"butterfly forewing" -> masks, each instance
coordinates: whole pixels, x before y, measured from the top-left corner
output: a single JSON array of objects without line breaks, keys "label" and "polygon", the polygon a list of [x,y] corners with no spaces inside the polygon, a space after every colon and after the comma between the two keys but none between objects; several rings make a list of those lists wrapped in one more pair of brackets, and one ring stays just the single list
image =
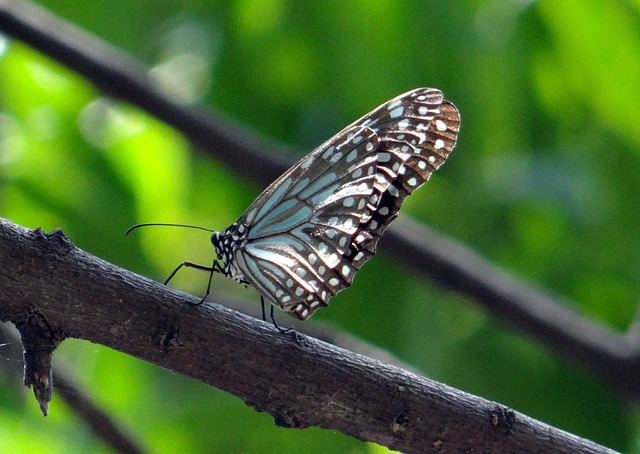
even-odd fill
[{"label": "butterfly forewing", "polygon": [[355,272],[374,254],[377,241],[391,221],[395,218],[404,199],[429,178],[431,173],[443,163],[455,145],[460,122],[458,110],[436,89],[423,88],[414,90],[394,98],[350,125],[294,165],[263,192],[240,219],[222,234],[220,257],[224,260],[225,274],[252,285],[270,302],[296,317],[306,319],[320,307],[326,306],[331,297],[351,284]]}]

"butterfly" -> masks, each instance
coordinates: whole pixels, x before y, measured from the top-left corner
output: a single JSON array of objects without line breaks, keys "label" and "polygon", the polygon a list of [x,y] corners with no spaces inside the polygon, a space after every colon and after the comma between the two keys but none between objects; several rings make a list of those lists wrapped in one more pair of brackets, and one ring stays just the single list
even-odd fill
[{"label": "butterfly", "polygon": [[[387,227],[396,217],[404,199],[429,179],[431,173],[442,165],[455,146],[460,124],[459,112],[453,104],[445,100],[441,91],[431,88],[418,88],[393,98],[348,126],[297,162],[261,193],[238,220],[222,232],[213,232],[211,239],[217,257],[209,267],[185,261],[172,272],[165,284],[184,266],[200,269],[210,273],[207,291],[202,301],[209,295],[213,273],[217,272],[242,284],[253,286],[260,293],[264,311],[264,298],[271,304],[272,321],[274,305],[297,319],[306,320],[318,309],[325,306],[334,295],[350,286],[358,269],[375,254],[377,242]],[[140,224],[131,228],[127,233],[135,228],[151,224]]]}]

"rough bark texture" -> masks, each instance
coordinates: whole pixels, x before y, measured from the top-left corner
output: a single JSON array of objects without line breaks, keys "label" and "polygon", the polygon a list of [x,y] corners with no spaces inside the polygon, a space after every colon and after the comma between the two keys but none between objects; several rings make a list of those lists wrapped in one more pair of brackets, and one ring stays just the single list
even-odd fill
[{"label": "rough bark texture", "polygon": [[[365,357],[301,334],[283,335],[268,324],[215,304],[192,306],[197,299],[119,268],[74,247],[59,230],[47,235],[41,230],[28,230],[2,220],[0,226],[0,319],[12,321],[29,338],[29,345],[37,345],[36,339],[50,347],[69,336],[102,344],[199,380],[234,394],[256,409],[272,414],[278,426],[302,428],[314,425],[343,432],[361,440],[371,441],[405,452],[611,452],[602,447],[536,421],[503,406],[451,388],[390,365]],[[39,329],[24,330],[35,321]]]}]

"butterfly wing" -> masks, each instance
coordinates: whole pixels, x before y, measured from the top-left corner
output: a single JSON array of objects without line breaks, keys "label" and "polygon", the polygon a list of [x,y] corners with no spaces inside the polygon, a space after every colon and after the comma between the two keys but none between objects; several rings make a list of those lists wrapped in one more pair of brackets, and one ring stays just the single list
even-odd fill
[{"label": "butterfly wing", "polygon": [[241,245],[233,250],[233,264],[241,278],[251,284],[269,301],[297,318],[306,319],[320,307],[326,306],[331,297],[351,284],[355,272],[374,254],[377,241],[391,221],[396,217],[403,200],[429,178],[430,174],[442,164],[454,146],[459,126],[459,113],[452,104],[444,100],[441,91],[433,89],[417,89],[394,98],[350,125],[294,165],[266,189],[254,202],[243,216],[225,233],[238,239],[238,230],[242,233]]},{"label": "butterfly wing", "polygon": [[455,146],[460,124],[459,112],[453,104],[445,100],[442,93],[438,89],[422,88],[408,92],[389,101],[356,122],[373,130],[379,136],[380,146],[378,151],[377,170],[372,198],[370,203],[371,217],[363,223],[347,257],[355,265],[359,267],[374,254],[377,242],[387,227],[396,217],[404,199],[428,180],[432,172],[442,165]]}]

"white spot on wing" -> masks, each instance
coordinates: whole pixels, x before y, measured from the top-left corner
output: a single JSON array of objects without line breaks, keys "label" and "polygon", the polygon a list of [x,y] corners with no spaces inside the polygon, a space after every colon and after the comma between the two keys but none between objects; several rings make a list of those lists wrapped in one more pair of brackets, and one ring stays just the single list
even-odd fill
[{"label": "white spot on wing", "polygon": [[335,149],[335,146],[331,146],[326,150],[322,156],[323,159],[328,159],[333,153]]},{"label": "white spot on wing", "polygon": [[448,129],[446,123],[445,123],[441,120],[439,119],[435,121],[436,129],[439,131],[445,131]]},{"label": "white spot on wing", "polygon": [[343,206],[349,208],[354,206],[355,204],[355,198],[353,197],[348,197],[343,200]]}]

